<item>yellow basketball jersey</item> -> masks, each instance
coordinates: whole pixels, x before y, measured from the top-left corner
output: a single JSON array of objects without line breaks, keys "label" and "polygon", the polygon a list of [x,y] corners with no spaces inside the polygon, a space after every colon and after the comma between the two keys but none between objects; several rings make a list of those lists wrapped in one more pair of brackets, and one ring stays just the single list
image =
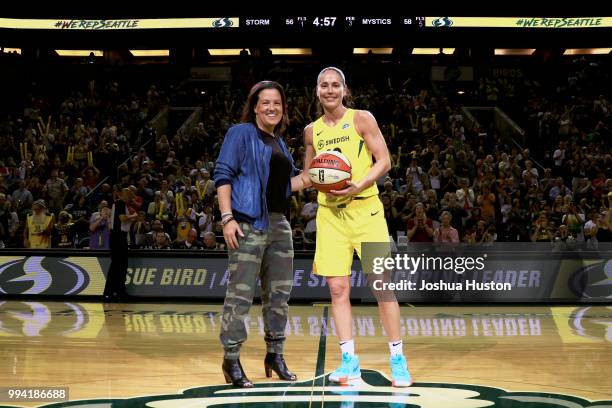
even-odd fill
[{"label": "yellow basketball jersey", "polygon": [[[367,175],[373,164],[372,154],[368,149],[363,139],[356,131],[354,121],[355,110],[348,108],[343,117],[335,126],[331,127],[324,122],[322,117],[316,120],[313,124],[313,146],[316,154],[326,151],[333,150],[339,151],[348,158],[352,168],[352,182],[357,183]],[[318,204],[329,206],[335,206],[348,202],[348,198],[328,199],[325,193],[318,192]],[[357,195],[360,197],[366,197],[378,195],[378,189],[375,182]]]},{"label": "yellow basketball jersey", "polygon": [[41,235],[40,233],[48,228],[49,224],[52,220],[52,216],[48,215],[44,215],[44,221],[40,222],[36,222],[34,218],[33,214],[29,214],[26,221],[28,225],[28,240],[30,244],[30,249],[49,248],[51,247],[50,235]]}]

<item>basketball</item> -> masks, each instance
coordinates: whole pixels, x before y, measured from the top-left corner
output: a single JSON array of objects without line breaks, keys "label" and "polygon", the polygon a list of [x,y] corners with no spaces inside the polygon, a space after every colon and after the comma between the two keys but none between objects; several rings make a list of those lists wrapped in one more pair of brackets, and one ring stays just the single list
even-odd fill
[{"label": "basketball", "polygon": [[309,176],[314,186],[318,191],[326,193],[332,190],[340,190],[346,187],[347,182],[351,180],[352,174],[351,164],[346,156],[341,153],[334,151],[325,151],[314,157],[309,168]]}]

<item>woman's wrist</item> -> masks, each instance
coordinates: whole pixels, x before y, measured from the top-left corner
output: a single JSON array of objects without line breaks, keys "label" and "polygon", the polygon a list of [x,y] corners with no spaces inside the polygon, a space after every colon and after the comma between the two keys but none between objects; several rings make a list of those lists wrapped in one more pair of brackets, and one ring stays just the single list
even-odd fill
[{"label": "woman's wrist", "polygon": [[229,212],[223,212],[221,215],[221,222],[224,227],[229,221],[229,220],[233,219],[233,214],[230,210]]}]

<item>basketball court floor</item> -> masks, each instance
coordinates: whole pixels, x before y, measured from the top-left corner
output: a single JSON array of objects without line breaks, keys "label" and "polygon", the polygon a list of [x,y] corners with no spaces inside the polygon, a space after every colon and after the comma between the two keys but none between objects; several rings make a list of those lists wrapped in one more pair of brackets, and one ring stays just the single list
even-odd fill
[{"label": "basketball court floor", "polygon": [[363,375],[362,381],[349,386],[335,386],[327,382],[327,375],[339,365],[340,355],[329,304],[295,305],[290,310],[285,356],[288,365],[298,376],[298,382],[290,383],[265,378],[263,363],[265,349],[260,305],[254,305],[248,320],[249,339],[242,351],[241,360],[248,376],[257,385],[251,390],[237,390],[225,384],[221,370],[222,351],[218,339],[221,305],[155,303],[105,304],[90,302],[0,301],[0,388],[68,387],[69,402],[12,402],[3,396],[0,407],[80,407],[84,408],[129,407],[177,408],[192,407],[477,407],[612,407],[612,306],[421,306],[401,305],[404,348],[415,383],[411,388],[392,388],[389,381],[388,346],[375,306],[354,307],[354,333]]}]

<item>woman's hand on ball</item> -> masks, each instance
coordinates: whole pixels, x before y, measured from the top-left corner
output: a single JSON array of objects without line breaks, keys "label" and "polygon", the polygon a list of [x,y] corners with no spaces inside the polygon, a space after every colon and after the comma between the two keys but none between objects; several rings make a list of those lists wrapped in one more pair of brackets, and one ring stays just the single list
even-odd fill
[{"label": "woman's hand on ball", "polygon": [[361,187],[354,183],[350,181],[348,181],[345,188],[341,190],[332,190],[328,193],[334,196],[343,196],[356,195],[363,191],[363,187]]}]

